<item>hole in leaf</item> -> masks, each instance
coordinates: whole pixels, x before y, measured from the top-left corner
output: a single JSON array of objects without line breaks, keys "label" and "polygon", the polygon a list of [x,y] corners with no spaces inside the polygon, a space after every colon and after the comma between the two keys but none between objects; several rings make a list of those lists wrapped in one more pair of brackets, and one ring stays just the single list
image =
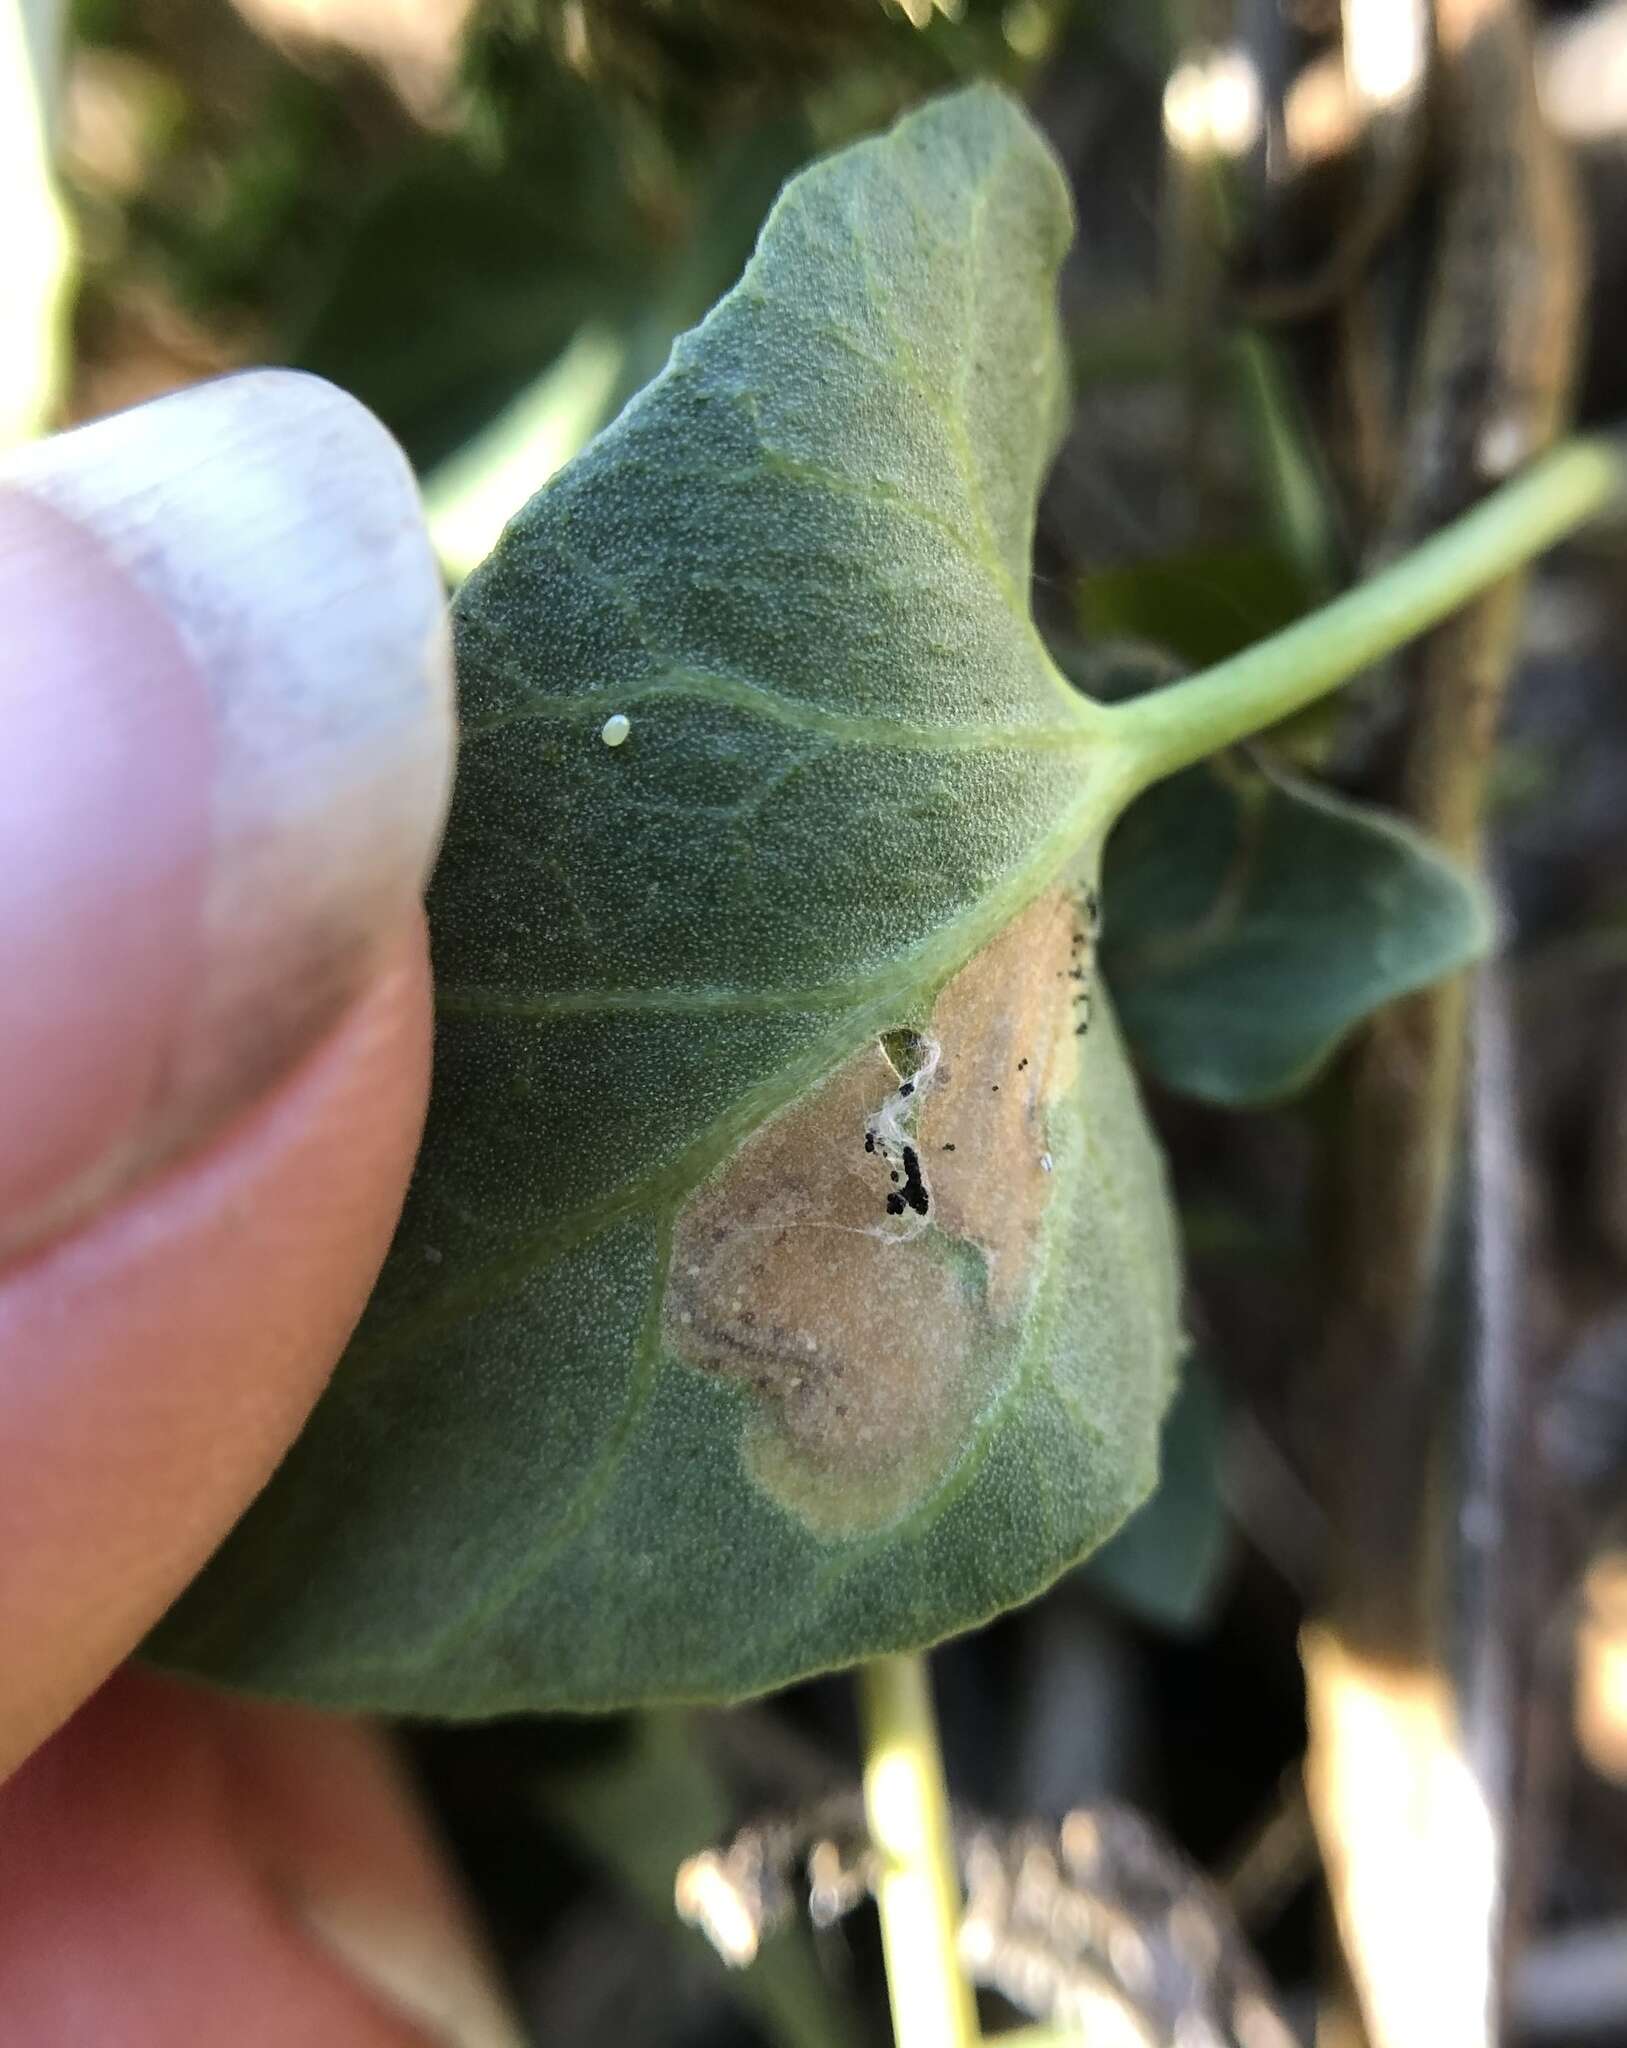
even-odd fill
[{"label": "hole in leaf", "polygon": [[880,1034],[880,1044],[883,1052],[901,1080],[908,1080],[918,1073],[928,1058],[933,1042],[927,1034],[911,1029],[897,1029]]}]

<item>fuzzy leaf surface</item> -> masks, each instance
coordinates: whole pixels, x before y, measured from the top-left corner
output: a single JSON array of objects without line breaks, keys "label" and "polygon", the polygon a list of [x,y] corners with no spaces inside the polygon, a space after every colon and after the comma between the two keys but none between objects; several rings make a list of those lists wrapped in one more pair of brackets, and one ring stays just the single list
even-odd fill
[{"label": "fuzzy leaf surface", "polygon": [[809,170],[787,188],[742,279],[619,419],[538,495],[460,594],[455,621],[466,738],[450,831],[429,901],[441,1008],[433,1101],[420,1171],[375,1301],[330,1391],[274,1482],[158,1636],[162,1655],[246,1685],[338,1704],[448,1714],[739,1696],[874,1653],[924,1645],[1030,1596],[1104,1538],[1149,1490],[1177,1346],[1177,1268],[1164,1175],[1092,965],[1091,906],[1102,837],[1126,787],[1108,713],[1064,684],[1036,636],[1028,606],[1032,517],[1063,406],[1054,281],[1072,222],[1060,171],[1024,115],[998,92],[973,89]]}]

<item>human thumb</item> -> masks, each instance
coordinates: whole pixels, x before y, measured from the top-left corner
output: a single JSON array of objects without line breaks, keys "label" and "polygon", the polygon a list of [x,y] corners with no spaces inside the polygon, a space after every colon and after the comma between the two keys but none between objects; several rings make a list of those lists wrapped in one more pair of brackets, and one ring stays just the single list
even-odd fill
[{"label": "human thumb", "polygon": [[0,466],[0,1254],[1,1262],[63,1231],[255,1101],[319,1039],[376,971],[421,889],[440,832],[451,762],[450,671],[442,587],[404,457],[364,409],[316,378],[266,370],[226,378],[21,450]]}]

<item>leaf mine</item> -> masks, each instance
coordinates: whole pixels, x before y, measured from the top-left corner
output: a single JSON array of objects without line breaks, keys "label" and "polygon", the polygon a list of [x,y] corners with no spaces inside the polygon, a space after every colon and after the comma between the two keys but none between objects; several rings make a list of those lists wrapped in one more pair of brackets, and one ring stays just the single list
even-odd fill
[{"label": "leaf mine", "polygon": [[831,1539],[884,1525],[912,1507],[955,1466],[987,1401],[1011,1381],[1045,1248],[1047,1213],[1057,1196],[1050,1111],[1078,1078],[1079,1013],[1088,989],[1087,918],[1069,895],[1049,890],[946,983],[917,1037],[919,1059],[903,1077],[881,1042],[873,1042],[749,1137],[678,1215],[664,1313],[666,1342],[686,1362],[740,1384],[752,1398],[742,1451],[753,1480],[818,1533]]},{"label": "leaf mine", "polygon": [[343,1706],[457,1715],[737,1697],[879,1652],[921,1646],[1029,1598],[1109,1534],[1148,1491],[1179,1342],[1179,1274],[1167,1187],[1108,1002],[1089,1010],[1093,914],[1076,895],[1136,774],[1112,714],[1057,673],[1027,605],[1035,503],[1066,409],[1056,278],[1072,220],[1061,168],[1016,103],[986,86],[947,97],[808,170],[784,191],[740,283],[674,350],[667,369],[517,517],[454,603],[463,751],[429,911],[437,990],[435,1077],[423,1148],[396,1240],[358,1334],[290,1457],[159,1632],[158,1654],[238,1684]]}]

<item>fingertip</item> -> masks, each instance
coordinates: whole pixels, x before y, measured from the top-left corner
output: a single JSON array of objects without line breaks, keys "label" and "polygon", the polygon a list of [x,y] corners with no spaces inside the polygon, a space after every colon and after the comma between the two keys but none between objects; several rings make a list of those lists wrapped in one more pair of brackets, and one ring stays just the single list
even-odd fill
[{"label": "fingertip", "polygon": [[317,378],[266,370],[198,386],[9,454],[0,473],[0,952],[7,964],[0,1019],[0,1258],[45,1240],[216,1129],[294,1066],[354,999],[425,882],[445,813],[453,750],[451,661],[445,594],[412,475],[397,445],[363,407]]},{"label": "fingertip", "polygon": [[324,1041],[280,1086],[216,1138],[74,1233],[0,1274],[0,1640],[7,1645],[7,1682],[0,1700],[0,1774],[57,1724],[144,1635],[267,1478],[313,1404],[364,1305],[398,1217],[427,1099],[431,1032],[427,943],[417,916],[371,985]]},{"label": "fingertip", "polygon": [[244,2048],[520,2048],[462,1904],[395,1763],[377,1733],[358,1723],[214,1693],[155,1673],[130,1668],[117,1674],[0,1792],[0,2007],[5,2035],[38,2048],[81,2048],[92,2040],[139,2048],[226,2041]]}]

